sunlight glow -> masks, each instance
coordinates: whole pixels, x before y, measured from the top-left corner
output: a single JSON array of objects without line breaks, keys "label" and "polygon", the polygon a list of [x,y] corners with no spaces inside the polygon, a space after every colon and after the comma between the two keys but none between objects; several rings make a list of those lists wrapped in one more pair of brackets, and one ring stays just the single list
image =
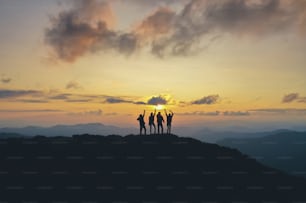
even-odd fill
[{"label": "sunlight glow", "polygon": [[159,104],[155,106],[155,109],[158,110],[163,110],[165,108],[164,105],[161,105]]}]

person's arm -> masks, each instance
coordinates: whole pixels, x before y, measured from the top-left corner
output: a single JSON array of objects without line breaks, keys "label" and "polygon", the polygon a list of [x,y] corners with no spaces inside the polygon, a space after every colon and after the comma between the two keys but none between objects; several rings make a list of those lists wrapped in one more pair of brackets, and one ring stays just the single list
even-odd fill
[{"label": "person's arm", "polygon": [[171,115],[172,117],[174,114],[170,109]]},{"label": "person's arm", "polygon": [[166,108],[164,111],[166,116],[167,116],[167,113]]},{"label": "person's arm", "polygon": [[143,116],[144,118],[145,115],[145,111],[144,109]]},{"label": "person's arm", "polygon": [[154,115],[155,117],[156,113],[156,108],[155,108],[153,116]]}]

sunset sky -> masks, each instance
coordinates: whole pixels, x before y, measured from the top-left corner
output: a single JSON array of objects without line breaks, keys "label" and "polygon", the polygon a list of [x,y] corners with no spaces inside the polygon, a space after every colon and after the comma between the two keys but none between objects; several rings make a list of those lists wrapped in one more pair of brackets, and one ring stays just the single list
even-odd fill
[{"label": "sunset sky", "polygon": [[13,126],[66,124],[100,122],[105,124],[137,127],[137,115],[145,109],[149,113],[159,104],[175,113],[174,124],[178,126],[226,123],[239,126],[245,123],[277,123],[283,128],[306,124],[306,1],[298,0],[149,0],[0,0],[0,127]]}]

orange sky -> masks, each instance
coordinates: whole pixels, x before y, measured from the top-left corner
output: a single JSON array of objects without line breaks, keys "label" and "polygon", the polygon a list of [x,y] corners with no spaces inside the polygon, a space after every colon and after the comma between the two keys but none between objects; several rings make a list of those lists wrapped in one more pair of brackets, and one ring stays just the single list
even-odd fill
[{"label": "orange sky", "polygon": [[[136,117],[144,110],[153,111],[155,104],[162,103],[166,109],[174,110],[176,116],[174,121],[178,126],[227,121],[239,123],[243,121],[256,122],[269,121],[301,125],[306,122],[306,61],[304,55],[306,47],[305,34],[305,21],[306,5],[295,1],[279,0],[276,5],[269,1],[242,1],[238,3],[233,0],[214,1],[198,0],[194,1],[182,0],[177,1],[163,0],[148,2],[135,0],[123,1],[82,0],[57,3],[52,0],[30,0],[26,3],[15,0],[3,0],[0,9],[0,106],[0,126],[47,125],[62,123],[76,123],[99,122],[116,125],[137,126]],[[268,7],[273,9],[267,13]]]}]

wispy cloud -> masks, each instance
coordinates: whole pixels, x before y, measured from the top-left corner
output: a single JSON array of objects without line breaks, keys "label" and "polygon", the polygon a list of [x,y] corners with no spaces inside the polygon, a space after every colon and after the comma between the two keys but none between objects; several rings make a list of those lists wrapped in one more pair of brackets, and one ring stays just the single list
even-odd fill
[{"label": "wispy cloud", "polygon": [[219,111],[206,112],[202,111],[193,111],[195,112],[190,112],[176,113],[176,115],[187,116],[217,116],[221,115],[221,112]]},{"label": "wispy cloud", "polygon": [[11,82],[12,80],[12,79],[7,77],[3,77],[0,79],[2,83],[7,84]]},{"label": "wispy cloud", "polygon": [[188,112],[180,113],[176,113],[177,115],[186,116],[223,116],[230,116],[234,117],[239,116],[249,116],[251,115],[248,111],[242,112],[244,111],[223,111],[225,112],[219,111],[213,111],[209,112],[201,111],[195,111],[193,112]]},{"label": "wispy cloud", "polygon": [[68,113],[68,115],[75,116],[101,116],[103,115],[103,111],[100,109],[96,109],[98,110],[94,110],[79,112],[72,112]]},{"label": "wispy cloud", "polygon": [[290,103],[295,102],[306,103],[306,97],[302,97],[298,94],[300,93],[291,93],[284,95],[284,96],[282,100],[283,103]]},{"label": "wispy cloud", "polygon": [[286,95],[285,95],[282,100],[283,103],[290,103],[298,99],[299,98],[299,94],[297,93],[291,93]]},{"label": "wispy cloud", "polygon": [[216,104],[220,98],[219,95],[207,95],[209,96],[204,96],[203,98],[196,100],[192,101],[191,104],[200,105],[205,104],[207,105]]},{"label": "wispy cloud", "polygon": [[262,109],[251,109],[248,111],[252,112],[263,113],[282,114],[306,114],[306,109],[289,108],[264,108]]},{"label": "wispy cloud", "polygon": [[40,99],[20,99],[16,100],[16,102],[29,103],[49,103],[49,101],[48,100]]},{"label": "wispy cloud", "polygon": [[[249,36],[260,36],[260,38],[266,37],[273,34],[282,34],[290,32],[295,34],[306,33],[306,5],[305,1],[300,0],[296,1],[280,0],[223,0],[214,1],[202,0],[184,0],[172,1],[173,0],[156,1],[127,0],[128,4],[133,4],[152,6],[152,11],[148,16],[138,20],[138,25],[122,31],[114,29],[113,23],[116,15],[112,8],[112,4],[116,0],[106,0],[102,1],[96,0],[75,0],[71,9],[60,12],[57,16],[51,18],[51,26],[45,31],[45,39],[48,45],[52,47],[59,59],[70,62],[74,61],[80,57],[89,53],[94,53],[100,51],[116,51],[125,55],[129,55],[140,49],[150,49],[151,53],[157,56],[162,57],[169,55],[188,55],[202,50],[201,44],[207,44],[226,33],[234,37]],[[172,3],[180,3],[182,9],[173,11],[173,7],[168,5]]]},{"label": "wispy cloud", "polygon": [[67,83],[66,88],[67,89],[80,89],[81,87],[81,86],[78,82],[74,81],[71,81]]},{"label": "wispy cloud", "polygon": [[133,102],[120,97],[109,97],[105,99],[105,103],[115,104],[124,103],[131,103]]},{"label": "wispy cloud", "polygon": [[54,113],[63,112],[62,110],[56,109],[0,109],[0,112],[5,113],[45,113],[43,112],[50,113]]},{"label": "wispy cloud", "polygon": [[42,94],[42,92],[41,91],[33,90],[14,90],[0,89],[0,99],[15,98],[25,96],[37,96]]},{"label": "wispy cloud", "polygon": [[244,111],[226,111],[222,113],[224,114],[222,115],[227,116],[250,116],[251,115],[248,111],[242,112]]}]

